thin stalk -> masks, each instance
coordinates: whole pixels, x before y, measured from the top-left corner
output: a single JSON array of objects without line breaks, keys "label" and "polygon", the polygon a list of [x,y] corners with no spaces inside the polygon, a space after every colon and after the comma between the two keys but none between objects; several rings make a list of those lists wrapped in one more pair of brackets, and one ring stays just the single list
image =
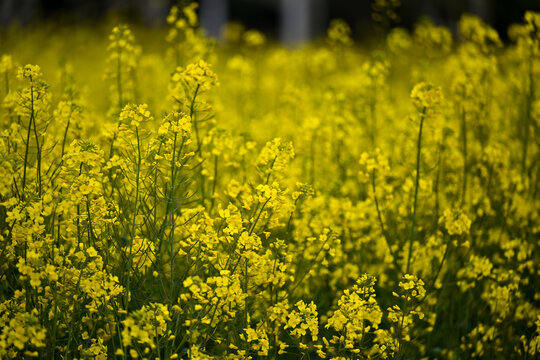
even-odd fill
[{"label": "thin stalk", "polygon": [[[247,297],[248,293],[248,278],[249,274],[248,273],[249,264],[249,260],[246,256],[245,263],[245,269],[244,288],[244,292]],[[246,297],[244,308],[244,314],[245,328],[248,328],[249,324],[248,319],[249,313],[248,315],[247,299]]]},{"label": "thin stalk", "polygon": [[309,172],[310,183],[314,185],[315,183],[315,164],[316,166],[315,159],[315,146],[316,132],[314,132],[311,138],[310,145],[310,167]]},{"label": "thin stalk", "polygon": [[138,159],[136,171],[136,178],[135,201],[132,222],[129,254],[128,263],[128,274],[126,287],[125,304],[125,308],[127,312],[129,302],[130,286],[131,275],[133,259],[133,244],[135,235],[136,219],[138,208],[139,195],[140,177],[140,169],[142,160],[141,158],[140,139],[138,129],[137,127],[135,131],[137,142],[137,153]]},{"label": "thin stalk", "polygon": [[55,358],[56,343],[57,333],[57,329],[56,331],[58,320],[57,322],[58,310],[58,306],[57,293],[56,288],[53,293],[54,301],[54,313],[52,325],[52,331],[51,345],[49,350],[51,354],[51,359]]},{"label": "thin stalk", "polygon": [[309,273],[314,265],[315,265],[319,256],[327,242],[328,242],[333,235],[333,232],[329,232],[326,239],[321,246],[308,266],[308,267],[298,279],[295,279],[295,283],[293,284],[291,288],[288,292],[288,294],[292,296],[297,288],[303,281],[305,277],[309,275]]},{"label": "thin stalk", "polygon": [[[8,71],[5,71],[4,74],[5,92],[6,97],[9,93],[10,92],[9,81]],[[11,121],[12,113],[12,108],[8,108],[8,117]]]},{"label": "thin stalk", "polygon": [[[193,127],[195,131],[195,135],[197,143],[197,147],[195,152],[198,153],[202,160],[201,151],[202,147],[201,139],[200,138],[199,131],[195,117],[195,102],[200,88],[200,84],[197,84],[197,86],[192,97],[190,105],[190,117]],[[199,169],[200,188],[201,196],[200,202],[204,207],[205,192],[204,179],[202,173],[202,164],[201,162]]]},{"label": "thin stalk", "polygon": [[439,191],[440,183],[442,168],[442,143],[439,143],[438,150],[437,170],[434,188],[435,196],[435,207],[434,226],[433,224],[434,229],[436,229],[438,225],[438,221],[440,209],[440,195]]},{"label": "thin stalk", "polygon": [[371,125],[370,138],[372,147],[375,147],[376,141],[377,124],[376,109],[376,103],[373,97],[370,101],[369,106],[371,118]]},{"label": "thin stalk", "polygon": [[27,133],[26,142],[24,162],[23,173],[22,188],[21,193],[23,200],[24,200],[26,181],[28,163],[28,159],[30,144],[30,139],[32,126],[34,119],[34,107],[33,90],[32,79],[30,76],[30,80],[31,86],[30,84],[31,102],[31,110]]},{"label": "thin stalk", "polygon": [[96,237],[94,233],[92,222],[90,207],[90,201],[88,195],[86,195],[86,206],[87,214],[88,220],[87,218],[88,224],[88,233],[89,241],[92,246],[95,246],[95,243]]},{"label": "thin stalk", "polygon": [[397,262],[397,258],[391,246],[390,236],[384,225],[376,192],[375,175],[375,170],[372,173],[372,188],[374,195],[374,200],[381,231],[388,247],[393,260],[393,263],[397,271],[401,273],[401,268]]},{"label": "thin stalk", "polygon": [[214,173],[213,178],[212,191],[211,202],[210,210],[211,212],[214,207],[215,201],[215,195],[217,183],[218,175],[218,159],[219,159],[218,155],[215,155],[214,158]]},{"label": "thin stalk", "polygon": [[[74,335],[75,337],[74,330],[75,324],[76,318],[77,320],[76,314],[79,310],[79,298],[77,298],[77,299],[73,305],[73,312],[71,317],[69,335],[68,342],[66,348],[66,355],[67,359],[69,359],[73,358],[73,352],[75,351],[71,351],[71,345]],[[76,287],[77,292],[79,290],[82,277],[83,270],[82,266],[79,270],[79,275]]]},{"label": "thin stalk", "polygon": [[9,78],[8,73],[6,70],[4,73],[5,92],[6,96],[9,92]]},{"label": "thin stalk", "polygon": [[118,55],[117,62],[117,85],[118,99],[119,111],[121,111],[123,106],[123,102],[122,83],[122,75],[121,71],[122,67],[121,56],[121,48],[118,43],[117,48]]},{"label": "thin stalk", "polygon": [[172,203],[176,203],[175,198],[175,193],[176,179],[178,172],[181,168],[177,170],[176,163],[180,157],[184,143],[183,139],[178,154],[176,153],[177,135],[175,132],[173,147],[173,151],[171,161],[171,187],[167,209],[167,212],[169,216],[171,229],[169,235],[170,268],[169,300],[169,304],[173,305],[174,285],[174,272],[175,262],[174,247],[175,227],[176,223],[175,216],[177,209]]},{"label": "thin stalk", "polygon": [[[80,244],[82,240],[82,236],[80,228],[80,204],[78,203],[76,207],[77,216],[76,221],[77,231],[77,235],[78,245]],[[83,167],[83,163],[81,161],[79,171],[79,177],[81,176]]]},{"label": "thin stalk", "polygon": [[171,227],[170,232],[169,238],[170,238],[169,244],[170,250],[170,274],[169,297],[169,303],[172,304],[174,300],[173,298],[174,294],[174,269],[175,261],[174,246],[175,224],[175,214],[176,212],[174,208],[172,208],[170,214]]},{"label": "thin stalk", "polygon": [[416,169],[415,184],[414,197],[413,208],[412,221],[410,233],[408,258],[407,261],[406,273],[408,273],[410,269],[410,264],[412,256],[412,250],[416,228],[417,216],[417,205],[420,176],[421,147],[422,133],[423,125],[425,117],[426,112],[426,108],[424,107],[420,115],[420,123],[418,135],[417,146]]},{"label": "thin stalk", "polygon": [[466,198],[467,186],[467,169],[468,165],[467,134],[466,113],[464,109],[462,110],[461,127],[462,146],[463,160],[462,186],[462,193],[461,206],[463,207],[465,203]]},{"label": "thin stalk", "polygon": [[525,174],[526,172],[529,136],[529,131],[531,116],[532,104],[534,97],[534,85],[533,62],[532,55],[529,59],[529,63],[528,82],[529,87],[526,100],[525,117],[525,122],[523,128],[523,132],[522,163],[521,165],[522,169],[522,173]]},{"label": "thin stalk", "polygon": [[[170,210],[172,207],[173,202],[176,191],[176,177],[177,171],[176,166],[176,162],[179,161],[183,148],[185,144],[185,139],[183,139],[177,152],[177,134],[175,134],[173,144],[173,151],[171,161],[171,185],[169,190],[165,188],[164,192],[168,194],[166,207],[165,214],[169,214]],[[163,240],[163,234],[167,225],[169,220],[168,216],[166,216],[162,223],[159,229],[158,236],[159,240],[158,253],[161,253],[162,244]],[[181,209],[176,209],[181,215]],[[180,165],[183,167],[183,164]],[[175,154],[178,153],[178,155]]]},{"label": "thin stalk", "polygon": [[30,139],[32,122],[32,118],[31,116],[28,126],[28,128],[26,140],[26,144],[24,162],[23,173],[22,188],[21,195],[24,201],[24,197],[25,193],[24,192],[26,184],[26,179],[28,160],[29,149],[30,143],[29,145]]},{"label": "thin stalk", "polygon": [[397,359],[401,359],[402,358],[402,354],[405,345],[403,340],[402,339],[402,335],[405,315],[405,307],[402,311],[402,315],[399,327],[397,332],[398,342]]},{"label": "thin stalk", "polygon": [[413,309],[414,310],[415,310],[425,301],[427,297],[435,288],[436,282],[440,274],[444,264],[447,260],[450,248],[450,240],[451,242],[450,238],[446,244],[445,251],[442,258],[440,263],[436,271],[435,275],[428,288],[427,288],[423,298],[417,303]]},{"label": "thin stalk", "polygon": [[194,107],[196,98],[198,94],[200,88],[200,84],[198,84],[196,88],[190,104],[190,118],[194,128],[197,142],[197,150],[195,151],[199,152],[201,148],[201,143],[196,120],[194,118],[195,112]]},{"label": "thin stalk", "polygon": [[62,163],[63,156],[65,152],[65,146],[67,139],[68,132],[71,118],[72,111],[70,108],[70,114],[67,119],[67,122],[66,127],[64,133],[61,150],[61,155],[60,160]]},{"label": "thin stalk", "polygon": [[[37,132],[37,127],[36,123],[35,116],[32,116],[34,128],[34,134],[36,143],[37,153],[37,170],[38,192],[39,196],[41,199],[42,189],[41,168],[41,148],[39,140],[39,136]],[[33,103],[33,94],[32,96],[32,105]],[[33,113],[33,109],[32,107],[32,111]]]},{"label": "thin stalk", "polygon": [[271,199],[271,197],[269,197],[263,204],[258,214],[249,231],[249,235],[251,235],[253,232],[261,216],[263,211],[264,211],[265,207],[267,204]]}]

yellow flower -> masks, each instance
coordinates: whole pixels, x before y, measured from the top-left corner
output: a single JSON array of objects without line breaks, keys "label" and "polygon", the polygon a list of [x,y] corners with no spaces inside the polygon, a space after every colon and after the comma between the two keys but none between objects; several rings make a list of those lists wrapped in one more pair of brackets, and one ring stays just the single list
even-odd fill
[{"label": "yellow flower", "polygon": [[346,45],[349,46],[352,44],[351,30],[348,24],[344,20],[336,19],[331,22],[327,33],[328,41],[332,44]]},{"label": "yellow flower", "polygon": [[421,111],[424,109],[430,109],[440,104],[443,99],[442,92],[440,87],[436,87],[431,84],[424,82],[422,82],[415,85],[411,92],[410,96],[413,104],[417,109]]},{"label": "yellow flower", "polygon": [[458,210],[454,210],[446,209],[443,214],[439,220],[439,224],[443,224],[449,235],[465,235],[469,234],[469,230],[471,225],[471,221],[462,211]]},{"label": "yellow flower", "polygon": [[37,65],[33,65],[29,64],[18,68],[17,77],[22,80],[23,79],[30,79],[31,81],[35,81],[39,79],[42,76],[40,67]]}]

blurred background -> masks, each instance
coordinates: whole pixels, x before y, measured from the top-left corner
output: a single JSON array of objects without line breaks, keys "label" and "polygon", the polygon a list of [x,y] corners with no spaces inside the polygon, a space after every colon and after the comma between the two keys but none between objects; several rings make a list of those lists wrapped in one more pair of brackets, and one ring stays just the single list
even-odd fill
[{"label": "blurred background", "polygon": [[[476,14],[499,31],[501,37],[505,39],[508,25],[521,21],[525,10],[540,11],[540,0],[402,0],[398,7],[399,0],[227,0],[200,0],[199,12],[201,24],[209,36],[219,38],[225,25],[230,22],[239,22],[249,29],[258,29],[270,37],[287,44],[293,44],[316,38],[324,33],[331,19],[340,18],[348,22],[353,30],[356,39],[361,40],[372,35],[377,21],[387,27],[394,26],[409,27],[422,16],[430,17],[436,24],[448,26],[454,31],[456,22],[462,13],[466,12]],[[48,22],[60,25],[91,24],[111,16],[118,17],[125,21],[135,22],[154,27],[165,27],[165,20],[171,6],[179,2],[174,0],[0,0],[0,27],[5,28],[12,26],[30,26],[37,23]],[[395,7],[395,15],[390,19],[377,15],[377,3],[385,3]]]}]

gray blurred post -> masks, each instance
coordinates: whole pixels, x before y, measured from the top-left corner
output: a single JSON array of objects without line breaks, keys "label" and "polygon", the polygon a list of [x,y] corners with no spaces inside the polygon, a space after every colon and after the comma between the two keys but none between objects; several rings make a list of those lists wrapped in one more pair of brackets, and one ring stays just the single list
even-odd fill
[{"label": "gray blurred post", "polygon": [[422,15],[426,15],[436,23],[441,23],[440,14],[439,7],[440,9],[440,4],[437,3],[440,1],[434,0],[423,0],[421,1],[420,2],[420,9],[419,13]]},{"label": "gray blurred post", "polygon": [[228,0],[200,0],[200,19],[202,28],[205,30],[207,36],[215,38],[220,38],[223,30],[228,20]]},{"label": "gray blurred post", "polygon": [[144,21],[147,25],[154,26],[161,26],[165,24],[169,9],[169,0],[143,0],[141,6],[141,10]]},{"label": "gray blurred post", "polygon": [[468,5],[468,11],[476,15],[485,21],[488,22],[490,21],[488,8],[489,6],[488,2],[485,0],[469,0]]},{"label": "gray blurred post", "polygon": [[327,0],[310,0],[311,5],[310,18],[310,22],[311,38],[322,36],[326,35],[327,25],[326,23],[328,14]]},{"label": "gray blurred post", "polygon": [[311,0],[281,0],[280,9],[280,38],[283,43],[289,45],[293,45],[305,42],[310,39],[311,32],[310,30]]},{"label": "gray blurred post", "polygon": [[0,8],[0,23],[2,27],[8,27],[15,16],[14,1],[15,0],[6,0],[1,3]]},{"label": "gray blurred post", "polygon": [[23,25],[27,24],[33,19],[36,14],[36,10],[39,6],[39,0],[0,0],[0,27],[7,27],[16,21]]}]

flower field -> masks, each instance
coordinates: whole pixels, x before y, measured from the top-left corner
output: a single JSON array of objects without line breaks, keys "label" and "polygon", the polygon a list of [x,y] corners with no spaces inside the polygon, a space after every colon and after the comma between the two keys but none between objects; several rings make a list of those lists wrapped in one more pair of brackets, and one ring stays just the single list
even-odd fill
[{"label": "flower field", "polygon": [[62,30],[43,27],[6,30],[0,65],[0,359],[539,359],[540,351],[540,14],[527,12],[522,22],[508,28],[508,42],[502,43],[498,33],[472,14],[461,17],[456,33],[427,21],[418,22],[411,31],[399,28],[380,33],[372,46],[354,44],[349,26],[338,20],[332,22],[324,39],[290,50],[268,40],[261,33],[231,24],[222,43],[205,38],[198,26],[195,4],[171,10],[166,31],[124,25]]}]

